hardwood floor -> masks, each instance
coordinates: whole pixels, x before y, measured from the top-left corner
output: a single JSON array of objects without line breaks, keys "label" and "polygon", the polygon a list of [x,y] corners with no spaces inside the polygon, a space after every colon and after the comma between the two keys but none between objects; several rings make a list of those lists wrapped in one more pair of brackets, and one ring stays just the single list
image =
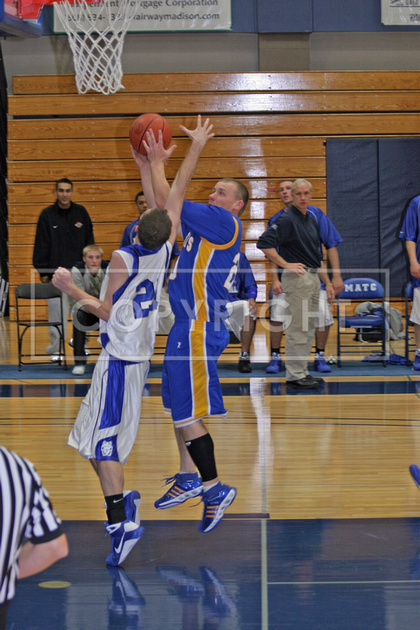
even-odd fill
[{"label": "hardwood floor", "polygon": [[[408,473],[408,465],[420,460],[419,396],[414,386],[420,379],[415,372],[405,376],[387,376],[385,368],[380,376],[342,377],[334,366],[321,396],[319,392],[290,395],[284,384],[284,371],[275,377],[234,375],[223,380],[228,418],[212,417],[207,422],[215,443],[220,478],[238,487],[238,495],[231,514],[269,514],[271,518],[334,518],[415,516],[419,514],[420,496]],[[66,445],[67,437],[89,383],[89,378],[73,379],[70,372],[62,378],[51,380],[30,379],[35,366],[1,382],[3,393],[0,414],[0,438],[2,443],[34,461],[53,498],[56,509],[64,519],[104,519],[101,494],[97,478],[87,462]],[[149,395],[143,397],[138,438],[126,468],[126,487],[140,490],[142,495],[142,518],[166,520],[169,512],[155,510],[153,503],[163,492],[162,479],[177,472],[178,461],[171,419],[164,414],[159,391],[160,378],[151,371]],[[5,321],[1,323],[2,347],[2,363],[16,364],[15,326]],[[253,362],[268,360],[268,346],[265,331],[256,333],[253,350]],[[170,509],[170,519],[199,519],[202,508],[185,506]],[[332,393],[333,385],[353,383],[352,393]],[[374,393],[378,381],[386,384],[386,393]],[[414,389],[395,390],[396,384],[410,383]],[[236,347],[224,359],[236,363]],[[159,365],[161,354],[153,358]],[[358,393],[362,383],[366,387]]]}]

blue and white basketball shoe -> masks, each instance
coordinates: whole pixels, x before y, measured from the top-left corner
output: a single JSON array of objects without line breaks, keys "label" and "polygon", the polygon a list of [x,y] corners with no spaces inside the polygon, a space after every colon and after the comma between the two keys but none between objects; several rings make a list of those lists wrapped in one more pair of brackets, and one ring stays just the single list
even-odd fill
[{"label": "blue and white basketball shoe", "polygon": [[118,566],[124,562],[130,552],[141,536],[145,529],[132,521],[126,520],[122,522],[113,524],[108,524],[105,529],[108,534],[110,534],[112,543],[112,551],[106,559],[106,564],[113,566]]},{"label": "blue and white basketball shoe", "polygon": [[202,500],[204,504],[204,508],[202,520],[199,526],[199,530],[203,533],[207,533],[213,530],[218,525],[222,518],[226,509],[233,503],[237,492],[235,488],[224,485],[223,486],[219,481],[215,486],[206,492],[203,492]]},{"label": "blue and white basketball shoe", "polygon": [[175,482],[171,487],[160,499],[156,500],[154,504],[157,509],[167,509],[183,503],[189,499],[202,495],[202,481],[198,474],[199,473],[177,473],[176,475],[165,479],[165,484],[167,485],[172,482]]}]

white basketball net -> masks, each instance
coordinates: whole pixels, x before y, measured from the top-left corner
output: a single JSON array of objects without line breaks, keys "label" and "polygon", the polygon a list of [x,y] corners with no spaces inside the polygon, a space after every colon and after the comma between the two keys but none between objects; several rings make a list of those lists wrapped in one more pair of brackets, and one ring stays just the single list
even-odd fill
[{"label": "white basketball net", "polygon": [[128,27],[138,8],[139,0],[103,0],[91,4],[83,0],[72,0],[72,5],[66,0],[55,3],[57,15],[68,36],[74,63],[77,89],[79,93],[86,93],[89,89],[106,94],[112,94],[125,87],[121,83],[123,74],[121,60],[124,40]]}]

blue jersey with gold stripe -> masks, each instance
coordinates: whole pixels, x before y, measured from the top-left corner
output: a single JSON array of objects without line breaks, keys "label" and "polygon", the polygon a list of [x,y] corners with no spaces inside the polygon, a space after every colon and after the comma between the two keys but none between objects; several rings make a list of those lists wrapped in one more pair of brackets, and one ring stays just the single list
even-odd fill
[{"label": "blue jersey with gold stripe", "polygon": [[239,262],[242,227],[240,220],[225,209],[216,206],[184,201],[181,217],[184,241],[179,258],[170,277],[170,282],[168,287],[171,305],[176,320],[188,320],[215,321],[227,318],[226,303],[229,299],[229,290],[234,280]]}]

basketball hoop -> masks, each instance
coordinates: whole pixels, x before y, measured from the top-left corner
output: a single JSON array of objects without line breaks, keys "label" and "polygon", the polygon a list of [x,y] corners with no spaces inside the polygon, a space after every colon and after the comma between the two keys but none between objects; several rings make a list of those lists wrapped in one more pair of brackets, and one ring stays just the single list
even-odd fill
[{"label": "basketball hoop", "polygon": [[129,26],[140,5],[140,0],[58,0],[19,0],[19,15],[27,19],[38,16],[43,5],[54,3],[58,18],[68,36],[74,63],[77,91],[82,94],[92,90],[106,94],[112,94],[125,87],[121,83],[123,74],[121,60],[125,36]]},{"label": "basketball hoop", "polygon": [[55,3],[57,15],[68,36],[74,63],[77,89],[79,93],[86,93],[89,89],[106,94],[112,94],[123,88],[122,81],[123,73],[121,59],[125,37],[128,27],[138,8],[138,0],[119,0],[115,3],[108,0],[102,0],[92,3],[88,0],[73,0],[73,4],[65,0]]}]

